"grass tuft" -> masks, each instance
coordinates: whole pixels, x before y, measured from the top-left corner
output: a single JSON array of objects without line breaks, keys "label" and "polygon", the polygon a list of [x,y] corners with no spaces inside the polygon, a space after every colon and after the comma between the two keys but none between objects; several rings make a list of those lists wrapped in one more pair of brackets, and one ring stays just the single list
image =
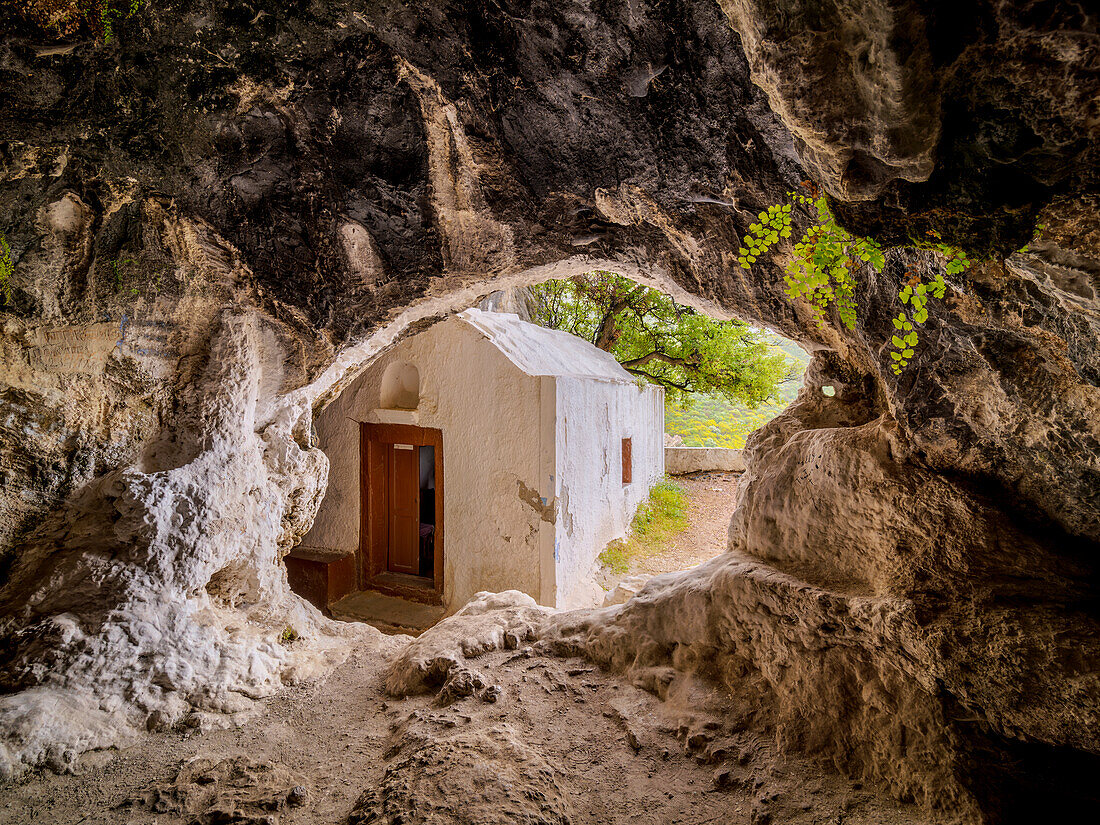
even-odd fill
[{"label": "grass tuft", "polygon": [[284,645],[288,645],[299,640],[300,636],[293,627],[288,625],[282,632],[279,637],[279,642]]},{"label": "grass tuft", "polygon": [[628,572],[633,561],[655,555],[664,549],[670,539],[688,527],[686,515],[687,499],[685,492],[678,484],[666,478],[652,488],[648,500],[640,504],[631,524],[630,532],[626,538],[612,541],[598,557],[602,565],[616,573]]}]

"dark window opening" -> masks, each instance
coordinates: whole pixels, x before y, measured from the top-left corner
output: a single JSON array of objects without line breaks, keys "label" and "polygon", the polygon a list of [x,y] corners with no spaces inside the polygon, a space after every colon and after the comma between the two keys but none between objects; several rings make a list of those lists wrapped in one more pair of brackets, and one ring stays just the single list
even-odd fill
[{"label": "dark window opening", "polygon": [[419,575],[430,578],[434,576],[434,545],[436,522],[435,493],[436,484],[435,473],[435,449],[433,445],[419,446]]}]

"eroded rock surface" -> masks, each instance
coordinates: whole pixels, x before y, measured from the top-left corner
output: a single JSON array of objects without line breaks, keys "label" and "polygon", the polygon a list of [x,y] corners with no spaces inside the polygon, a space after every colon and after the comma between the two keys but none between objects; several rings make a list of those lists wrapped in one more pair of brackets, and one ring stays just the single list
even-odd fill
[{"label": "eroded rock surface", "polygon": [[469,695],[488,685],[467,666],[467,661],[489,651],[505,649],[518,649],[537,637],[539,629],[553,610],[539,606],[529,595],[516,591],[506,591],[499,594],[481,592],[455,614],[410,642],[390,669],[386,681],[386,689],[391,695],[400,696],[427,692],[442,685],[449,695]]},{"label": "eroded rock surface", "polygon": [[173,781],[153,788],[131,803],[148,809],[154,815],[175,815],[197,825],[279,825],[291,822],[294,810],[307,805],[309,798],[308,786],[304,777],[282,766],[245,757],[228,758],[220,761],[199,757],[185,763]]},{"label": "eroded rock surface", "polygon": [[740,35],[753,76],[794,136],[800,157],[810,175],[846,205],[840,210],[849,222],[899,243],[922,238],[929,227],[960,245],[1010,252],[1027,242],[1038,210],[1053,198],[1094,194],[1100,178],[1095,126],[1097,79],[1095,57],[1100,40],[1095,12],[1078,5],[1026,2],[896,3],[885,0],[717,0]]},{"label": "eroded rock surface", "polygon": [[[662,696],[696,673],[725,683],[739,699],[728,713],[781,745],[818,754],[950,818],[998,820],[1089,802],[1098,753],[1100,469],[1096,19],[1084,7],[1016,2],[794,4],[698,0],[681,4],[335,3],[255,9],[196,1],[143,10],[107,45],[90,38],[56,49],[30,25],[4,35],[0,72],[8,97],[0,114],[0,220],[15,266],[0,333],[3,361],[0,672],[4,770],[71,765],[79,751],[114,744],[137,729],[210,724],[291,680],[322,671],[347,646],[346,633],[290,595],[278,559],[308,527],[324,489],[325,459],[310,443],[310,416],[396,338],[499,289],[601,267],[659,285],[686,301],[778,328],[816,351],[805,393],[749,443],[728,555],[682,577],[658,576],[624,606],[563,616],[540,626],[548,644],[627,670]],[[842,221],[891,242],[928,241],[930,228],[970,250],[976,262],[931,309],[913,365],[898,378],[888,368],[899,285],[943,266],[931,251],[891,251],[883,273],[858,273],[856,329],[817,326],[808,308],[785,299],[776,261],[740,270],[735,253],[755,214],[810,176],[832,193]],[[462,675],[465,661],[420,648],[400,684],[422,690],[435,660]],[[304,638],[288,648],[277,640],[288,624]]]},{"label": "eroded rock surface", "polygon": [[394,825],[414,821],[432,825],[507,825],[524,822],[533,825],[568,825],[574,821],[562,775],[535,750],[521,740],[509,725],[499,725],[484,731],[462,732],[450,736],[408,741],[395,746],[402,753],[387,769],[380,786],[367,791],[357,804],[348,821],[349,825]]},{"label": "eroded rock surface", "polygon": [[[112,743],[129,730],[179,724],[194,711],[244,712],[250,700],[311,669],[319,643],[350,631],[324,622],[288,592],[279,559],[308,526],[324,488],[325,457],[310,445],[310,414],[397,336],[474,302],[491,289],[613,265],[703,304],[749,287],[741,279],[700,279],[703,266],[733,266],[699,240],[717,221],[725,235],[799,177],[789,141],[749,76],[735,36],[709,1],[665,10],[622,7],[600,17],[590,10],[541,3],[521,19],[493,3],[359,6],[352,3],[250,12],[195,1],[169,10],[150,8],[119,28],[110,45],[91,40],[70,49],[38,49],[44,34],[28,27],[4,42],[4,74],[2,223],[15,266],[3,330],[7,391],[0,526],[4,532],[3,651],[5,771]],[[288,625],[308,640],[288,650],[276,641]],[[775,299],[769,311],[793,320],[791,307]]]}]

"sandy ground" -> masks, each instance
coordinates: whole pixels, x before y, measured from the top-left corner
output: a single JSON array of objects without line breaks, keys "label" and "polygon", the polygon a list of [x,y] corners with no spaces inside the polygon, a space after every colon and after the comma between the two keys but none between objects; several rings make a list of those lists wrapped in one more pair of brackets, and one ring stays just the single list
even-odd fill
[{"label": "sandy ground", "polygon": [[[543,658],[527,651],[494,651],[470,662],[497,688],[444,704],[438,696],[389,699],[380,690],[385,663],[369,651],[353,656],[323,683],[287,690],[263,703],[265,712],[239,729],[187,734],[150,735],[126,749],[84,756],[78,777],[39,774],[0,789],[0,824],[89,825],[96,823],[260,823],[276,825],[355,823],[512,823],[671,825],[802,823],[897,825],[922,821],[915,808],[898,805],[807,760],[776,756],[770,744],[698,709],[722,703],[714,691],[665,702],[578,659]],[[367,791],[364,804],[353,814],[358,798]]]},{"label": "sandy ground", "polygon": [[627,575],[654,574],[689,569],[726,551],[728,529],[734,506],[736,490],[741,474],[718,472],[703,472],[673,479],[685,490],[688,500],[687,518],[689,525],[688,529],[676,536],[660,554],[636,561]]}]

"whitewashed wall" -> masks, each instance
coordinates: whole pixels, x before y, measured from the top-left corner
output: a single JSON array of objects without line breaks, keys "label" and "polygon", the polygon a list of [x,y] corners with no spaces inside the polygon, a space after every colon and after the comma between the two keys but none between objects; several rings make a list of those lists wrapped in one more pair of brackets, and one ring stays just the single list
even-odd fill
[{"label": "whitewashed wall", "polygon": [[[443,430],[445,534],[444,604],[455,611],[479,590],[519,589],[543,601],[540,548],[552,549],[553,527],[528,500],[540,486],[540,454],[541,380],[523,373],[473,329],[459,322],[443,322],[393,348],[320,415],[316,426],[320,446],[330,459],[329,490],[304,545],[356,550],[359,544],[359,421],[369,421],[379,404],[381,379],[385,366],[397,358],[412,362],[420,372],[420,398],[416,424]],[[541,496],[552,496],[548,478]]]},{"label": "whitewashed wall", "polygon": [[[594,581],[598,555],[611,540],[624,536],[639,504],[647,498],[650,488],[664,475],[664,391],[654,386],[561,376],[557,380],[557,431],[556,492],[560,506],[555,545],[557,591],[556,604],[560,607],[575,607],[598,603],[603,594]],[[632,438],[632,483],[622,485],[621,438]]]}]

